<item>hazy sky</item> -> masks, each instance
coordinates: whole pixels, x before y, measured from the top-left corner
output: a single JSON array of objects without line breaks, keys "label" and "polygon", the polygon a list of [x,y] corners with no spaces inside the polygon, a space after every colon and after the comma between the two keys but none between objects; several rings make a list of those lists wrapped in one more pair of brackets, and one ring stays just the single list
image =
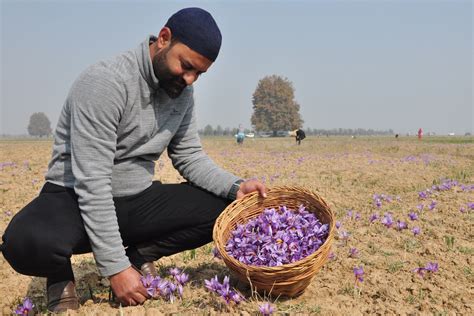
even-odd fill
[{"label": "hazy sky", "polygon": [[223,44],[217,62],[194,84],[199,126],[203,127],[207,124],[236,128],[240,122],[249,129],[252,110],[252,95],[259,80],[267,75],[276,74],[286,77],[294,83],[296,99],[300,105],[305,128],[355,128],[392,129],[397,133],[416,132],[420,126],[427,132],[463,134],[474,131],[473,91],[473,5],[471,1],[214,1],[1,1],[1,73],[0,134],[25,134],[30,115],[34,112],[46,112],[54,127],[71,84],[86,66],[134,48],[150,34],[157,34],[170,15],[183,7],[198,6],[211,12],[219,25],[223,36]]}]

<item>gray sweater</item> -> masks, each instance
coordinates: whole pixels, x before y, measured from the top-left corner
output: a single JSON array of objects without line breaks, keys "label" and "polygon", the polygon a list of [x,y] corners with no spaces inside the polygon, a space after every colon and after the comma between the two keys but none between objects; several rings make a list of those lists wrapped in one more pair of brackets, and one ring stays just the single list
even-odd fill
[{"label": "gray sweater", "polygon": [[141,192],[152,184],[155,162],[166,148],[173,165],[186,180],[219,196],[226,197],[233,183],[240,178],[221,169],[204,153],[198,136],[192,86],[187,87],[177,99],[172,99],[161,89],[153,71],[148,44],[156,39],[150,35],[136,50],[129,51],[109,60],[100,62],[87,68],[72,85],[61,113],[55,133],[52,157],[45,181],[75,189],[81,213],[99,271],[105,277],[119,272],[130,266],[119,232],[113,197],[132,195]]}]

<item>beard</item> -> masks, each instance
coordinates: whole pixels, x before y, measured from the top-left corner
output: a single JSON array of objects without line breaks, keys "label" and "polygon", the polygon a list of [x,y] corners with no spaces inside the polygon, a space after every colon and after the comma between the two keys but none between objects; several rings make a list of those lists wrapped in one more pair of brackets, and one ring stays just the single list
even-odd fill
[{"label": "beard", "polygon": [[167,63],[166,56],[170,48],[170,47],[162,50],[155,55],[152,61],[153,70],[156,76],[159,81],[160,88],[164,90],[170,98],[174,99],[180,96],[183,91],[187,86],[185,80],[181,76],[173,74],[169,68]]}]

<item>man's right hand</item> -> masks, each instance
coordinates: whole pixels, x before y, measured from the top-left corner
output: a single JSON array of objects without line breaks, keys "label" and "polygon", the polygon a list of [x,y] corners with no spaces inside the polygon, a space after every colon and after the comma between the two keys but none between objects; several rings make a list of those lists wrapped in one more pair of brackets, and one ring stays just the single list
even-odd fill
[{"label": "man's right hand", "polygon": [[144,303],[149,296],[147,292],[140,279],[141,274],[131,267],[130,267],[116,274],[109,277],[110,283],[113,291],[115,295],[123,306],[133,306]]}]

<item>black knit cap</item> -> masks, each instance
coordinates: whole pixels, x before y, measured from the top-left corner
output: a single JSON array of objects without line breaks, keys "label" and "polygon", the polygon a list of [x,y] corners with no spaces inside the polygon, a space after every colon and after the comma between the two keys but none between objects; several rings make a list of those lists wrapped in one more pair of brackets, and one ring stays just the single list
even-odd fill
[{"label": "black knit cap", "polygon": [[218,55],[222,41],[222,37],[219,28],[210,13],[200,8],[186,8],[177,12],[170,17],[165,26],[171,29],[172,37],[174,37],[193,50],[214,62]]}]

